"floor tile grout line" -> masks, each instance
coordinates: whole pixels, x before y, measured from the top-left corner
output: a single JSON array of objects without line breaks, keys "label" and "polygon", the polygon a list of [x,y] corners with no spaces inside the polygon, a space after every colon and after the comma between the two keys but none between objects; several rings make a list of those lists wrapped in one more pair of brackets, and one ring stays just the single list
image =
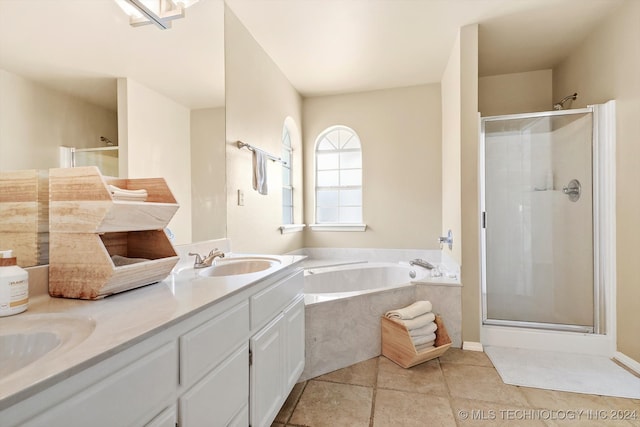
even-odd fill
[{"label": "floor tile grout line", "polygon": [[316,379],[317,378],[313,378],[308,380],[308,381],[321,382],[325,383],[341,385],[358,387],[371,389],[374,387],[369,385],[355,384],[348,383],[335,381]]},{"label": "floor tile grout line", "polygon": [[302,396],[309,382],[308,380],[305,380],[303,384],[302,389],[299,394],[293,405],[292,409],[290,413],[284,422],[285,426],[289,424],[289,422],[293,416],[293,415]]},{"label": "floor tile grout line", "polygon": [[444,382],[445,384],[447,394],[447,398],[453,419],[457,427],[461,426],[459,420],[454,411],[453,402],[453,396],[452,396],[449,384],[442,368],[442,361],[438,357],[438,366]]},{"label": "floor tile grout line", "polygon": [[[475,402],[478,408],[482,408],[482,404],[501,405],[506,404],[521,409],[547,409],[540,406],[540,402],[535,402],[531,400],[531,396],[523,391],[529,387],[519,386],[513,386],[524,396],[524,401],[519,403],[514,403],[498,402],[493,399],[479,398],[474,398],[452,395],[451,381],[454,377],[445,377],[444,368],[451,369],[456,369],[457,366],[464,366],[478,368],[490,368],[497,372],[492,363],[488,365],[481,363],[477,360],[454,361],[443,361],[438,358],[438,368],[444,382],[446,395],[439,396],[447,399],[451,411],[454,416],[454,421],[455,425],[460,427],[467,426],[460,417],[456,417],[455,412],[454,400],[459,399],[471,405]],[[383,390],[395,390],[379,386],[380,368],[382,356],[378,356],[375,362],[373,384],[365,386],[346,382],[339,382],[334,380],[318,379],[311,379],[305,382],[303,389],[296,400],[293,410],[289,415],[285,425],[288,427],[313,427],[308,425],[289,424],[305,390],[311,380],[328,383],[370,388],[372,388],[372,398],[369,421],[369,426],[373,427],[375,420],[375,413],[377,394],[379,388]],[[589,396],[597,396],[602,399],[608,399],[608,396],[593,395]],[[411,391],[409,392],[426,395],[431,394]],[[633,425],[630,421],[627,425]],[[500,377],[502,383],[504,383]]]},{"label": "floor tile grout line", "polygon": [[373,427],[374,423],[375,405],[377,394],[378,377],[379,373],[380,357],[383,357],[379,355],[376,360],[375,369],[375,374],[373,388],[371,407],[370,414],[369,423],[369,427]]}]

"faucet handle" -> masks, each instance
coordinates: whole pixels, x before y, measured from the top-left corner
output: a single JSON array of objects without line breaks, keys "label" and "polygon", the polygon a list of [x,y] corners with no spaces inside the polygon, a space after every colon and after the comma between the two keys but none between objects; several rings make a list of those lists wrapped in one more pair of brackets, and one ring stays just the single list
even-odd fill
[{"label": "faucet handle", "polygon": [[194,264],[200,264],[204,261],[203,260],[200,254],[196,253],[189,252],[188,255],[191,256],[196,256]]}]

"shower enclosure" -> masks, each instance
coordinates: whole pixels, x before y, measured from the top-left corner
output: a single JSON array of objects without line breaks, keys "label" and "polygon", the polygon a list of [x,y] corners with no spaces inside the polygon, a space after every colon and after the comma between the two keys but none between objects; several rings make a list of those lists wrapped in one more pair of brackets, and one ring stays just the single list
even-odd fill
[{"label": "shower enclosure", "polygon": [[481,175],[482,247],[482,326],[533,328],[538,330],[580,332],[584,334],[605,334],[607,325],[606,306],[611,293],[606,288],[610,266],[603,257],[606,249],[611,245],[605,222],[610,217],[606,204],[611,202],[605,188],[612,180],[605,178],[606,164],[612,155],[597,143],[607,125],[599,123],[598,116],[607,117],[605,105],[580,109],[481,118]]}]

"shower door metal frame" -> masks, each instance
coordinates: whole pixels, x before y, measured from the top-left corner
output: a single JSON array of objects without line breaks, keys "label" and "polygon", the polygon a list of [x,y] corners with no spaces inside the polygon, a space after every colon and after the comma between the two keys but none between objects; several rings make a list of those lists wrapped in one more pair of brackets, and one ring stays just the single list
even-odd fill
[{"label": "shower door metal frame", "polygon": [[[603,334],[605,323],[604,314],[603,283],[600,265],[600,222],[599,210],[601,179],[598,166],[600,162],[599,156],[598,133],[596,116],[597,112],[592,105],[586,108],[543,112],[526,113],[496,116],[480,117],[480,126],[479,156],[480,206],[481,219],[480,228],[481,252],[481,301],[482,325],[506,326],[561,331]],[[575,114],[592,114],[592,139],[591,143],[592,159],[592,186],[593,190],[592,209],[593,265],[593,326],[588,326],[512,320],[488,319],[487,314],[487,287],[486,272],[487,268],[486,245],[486,207],[485,148],[485,123],[491,121],[526,119],[570,115]]]}]

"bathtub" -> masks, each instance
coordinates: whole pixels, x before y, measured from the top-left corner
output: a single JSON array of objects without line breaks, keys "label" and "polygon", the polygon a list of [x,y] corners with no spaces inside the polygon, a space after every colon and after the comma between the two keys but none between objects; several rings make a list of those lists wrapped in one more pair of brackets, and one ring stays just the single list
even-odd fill
[{"label": "bathtub", "polygon": [[305,333],[306,352],[305,369],[300,380],[306,380],[380,355],[381,342],[380,331],[380,320],[386,311],[409,305],[416,300],[416,286],[410,281],[428,277],[429,271],[421,267],[411,266],[406,263],[362,262],[343,265],[305,268],[304,284],[305,300]]},{"label": "bathtub", "polygon": [[345,265],[305,268],[304,281],[305,304],[309,305],[332,300],[368,294],[394,288],[411,285],[411,281],[423,279],[429,274],[427,270],[421,267],[398,263],[364,262]]}]

